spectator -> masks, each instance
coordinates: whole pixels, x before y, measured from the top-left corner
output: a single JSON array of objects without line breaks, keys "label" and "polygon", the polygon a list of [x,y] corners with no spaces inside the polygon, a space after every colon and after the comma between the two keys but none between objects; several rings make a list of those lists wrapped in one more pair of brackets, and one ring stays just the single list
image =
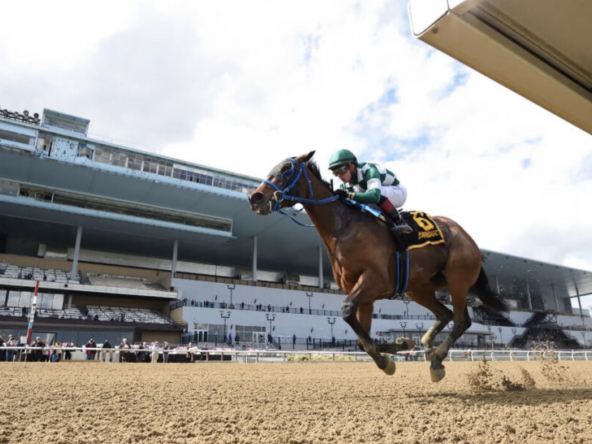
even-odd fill
[{"label": "spectator", "polygon": [[168,363],[169,355],[168,349],[169,351],[170,349],[170,347],[168,342],[166,341],[164,341],[163,350],[163,363]]},{"label": "spectator", "polygon": [[49,345],[53,348],[50,351],[50,362],[59,362],[62,356],[62,352],[58,349],[59,345],[56,341]]},{"label": "spectator", "polygon": [[151,362],[153,363],[157,363],[158,362],[159,354],[160,349],[158,341],[154,341],[152,345],[152,358]]},{"label": "spectator", "polygon": [[96,343],[92,338],[87,342],[86,347],[86,360],[94,360],[96,352],[96,351],[91,349],[97,348],[96,347]]},{"label": "spectator", "polygon": [[296,336],[294,333],[292,339],[293,345],[293,349],[295,349],[296,337]]},{"label": "spectator", "polygon": [[130,358],[129,354],[130,346],[128,343],[126,338],[123,338],[122,342],[119,347],[120,351],[120,362],[130,362]]},{"label": "spectator", "polygon": [[2,335],[0,335],[0,362],[2,362],[6,361],[6,350],[4,349],[5,345]]},{"label": "spectator", "polygon": [[229,333],[228,336],[228,344],[231,345],[232,345],[232,333]]},{"label": "spectator", "polygon": [[32,358],[33,362],[37,362],[44,361],[43,353],[43,349],[45,346],[45,342],[41,341],[40,337],[36,337],[35,341],[32,345],[35,349],[36,350],[32,351]]},{"label": "spectator", "polygon": [[66,348],[67,347],[64,352],[64,360],[69,361],[71,360],[72,356],[72,350],[71,350],[74,345],[71,341],[70,343],[65,343]]},{"label": "spectator", "polygon": [[238,334],[236,334],[235,339],[236,344],[239,345],[240,343],[240,338]]},{"label": "spectator", "polygon": [[186,362],[193,362],[193,358],[194,358],[193,354],[191,350],[192,346],[192,342],[189,342],[186,348],[187,352],[186,353]]},{"label": "spectator", "polygon": [[103,362],[107,362],[107,356],[109,356],[109,362],[113,362],[113,346],[110,344],[109,339],[105,339],[102,349],[102,358]]},{"label": "spectator", "polygon": [[[141,362],[147,363],[150,362],[150,353],[147,351],[143,351],[141,357],[139,357],[138,361]],[[150,348],[147,344],[146,342],[143,342],[140,347],[141,349],[145,350],[149,350]]]}]

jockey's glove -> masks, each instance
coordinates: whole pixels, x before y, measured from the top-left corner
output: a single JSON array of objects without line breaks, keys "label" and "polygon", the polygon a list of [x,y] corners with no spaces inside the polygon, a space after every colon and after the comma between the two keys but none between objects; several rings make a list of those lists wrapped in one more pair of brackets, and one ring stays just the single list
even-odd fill
[{"label": "jockey's glove", "polygon": [[353,192],[349,192],[343,189],[339,189],[335,191],[335,194],[341,197],[341,198],[352,199],[353,201],[354,194]]}]

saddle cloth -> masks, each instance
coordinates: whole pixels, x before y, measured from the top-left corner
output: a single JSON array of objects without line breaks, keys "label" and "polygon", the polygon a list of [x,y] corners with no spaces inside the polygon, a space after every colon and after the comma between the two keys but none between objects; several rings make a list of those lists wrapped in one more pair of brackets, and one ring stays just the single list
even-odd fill
[{"label": "saddle cloth", "polygon": [[415,249],[424,247],[428,245],[437,245],[445,242],[441,231],[437,224],[433,220],[431,216],[426,213],[417,211],[411,211],[409,212],[402,212],[401,215],[404,218],[408,225],[412,227],[414,231],[410,235],[406,235],[405,238],[407,245],[407,250]]}]

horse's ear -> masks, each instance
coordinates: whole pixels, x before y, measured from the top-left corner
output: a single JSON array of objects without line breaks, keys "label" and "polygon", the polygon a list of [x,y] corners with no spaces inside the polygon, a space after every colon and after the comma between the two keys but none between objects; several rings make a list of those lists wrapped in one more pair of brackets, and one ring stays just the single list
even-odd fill
[{"label": "horse's ear", "polygon": [[307,154],[299,156],[296,160],[299,162],[307,162],[312,159],[316,151],[312,151]]}]

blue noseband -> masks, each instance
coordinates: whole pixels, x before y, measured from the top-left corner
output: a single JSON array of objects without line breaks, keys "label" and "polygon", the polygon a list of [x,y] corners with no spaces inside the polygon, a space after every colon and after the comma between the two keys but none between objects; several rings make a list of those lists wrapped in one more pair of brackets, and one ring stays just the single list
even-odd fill
[{"label": "blue noseband", "polygon": [[[311,204],[325,204],[339,199],[338,194],[325,199],[319,200],[314,200],[310,199],[314,195],[311,182],[308,176],[304,162],[297,162],[294,158],[290,158],[291,167],[281,173],[283,179],[281,187],[268,180],[263,180],[263,182],[269,185],[278,191],[279,195],[275,204],[272,208],[272,212],[278,212],[288,217],[301,226],[310,227],[315,225],[303,224],[287,213],[280,208],[281,203],[285,200],[292,201],[296,203]],[[303,174],[308,185],[309,193],[309,198],[303,198],[289,195],[290,190],[296,185]],[[302,210],[293,210],[295,211],[303,211]]]}]

